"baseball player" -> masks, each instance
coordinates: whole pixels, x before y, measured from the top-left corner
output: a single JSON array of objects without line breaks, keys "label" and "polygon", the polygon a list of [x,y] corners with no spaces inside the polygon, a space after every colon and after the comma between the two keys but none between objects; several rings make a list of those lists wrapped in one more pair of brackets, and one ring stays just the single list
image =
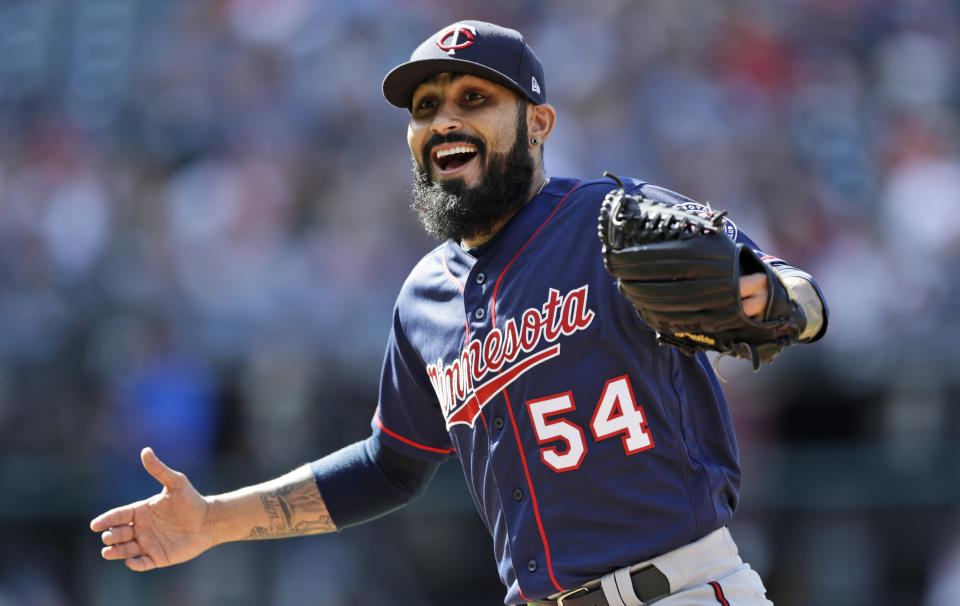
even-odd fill
[{"label": "baseball player", "polygon": [[[159,495],[103,513],[90,524],[106,544],[101,555],[139,572],[184,561],[222,542],[329,532],[371,520],[419,496],[441,461],[457,456],[478,510],[491,535],[507,604],[636,605],[769,605],[759,576],[742,561],[726,527],[738,503],[740,471],[732,423],[719,382],[701,345],[766,362],[786,345],[818,339],[826,328],[826,307],[810,275],[762,252],[732,222],[678,194],[633,178],[584,180],[546,175],[542,153],[557,117],[548,103],[542,65],[517,31],[478,21],[461,21],[436,32],[384,78],[383,91],[388,102],[411,111],[407,137],[416,173],[412,203],[427,230],[444,241],[414,266],[397,299],[383,363],[380,394],[368,438],[268,482],[221,495],[204,497],[146,447],[141,455],[144,468],[164,486]],[[681,303],[673,288],[692,288],[697,299],[733,283],[731,310],[754,328],[775,324],[791,328],[760,340],[742,337],[730,351],[718,346],[732,319],[719,326],[707,319],[728,313]],[[732,249],[734,262],[713,262],[728,253],[689,254],[703,240]],[[637,221],[625,210],[629,205],[658,209]],[[720,279],[698,277],[702,265],[722,268]],[[651,266],[667,276],[644,276]]]}]

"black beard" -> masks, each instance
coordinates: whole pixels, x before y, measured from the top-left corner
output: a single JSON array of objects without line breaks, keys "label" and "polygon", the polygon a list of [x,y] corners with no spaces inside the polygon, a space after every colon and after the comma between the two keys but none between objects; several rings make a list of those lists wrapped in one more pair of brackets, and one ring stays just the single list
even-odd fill
[{"label": "black beard", "polygon": [[[414,159],[413,168],[415,178],[412,193],[413,197],[412,208],[417,212],[421,223],[427,232],[441,240],[449,239],[458,242],[490,234],[499,222],[515,213],[527,203],[534,171],[534,163],[526,145],[526,116],[519,122],[516,142],[507,154],[491,154],[488,160],[483,143],[465,135],[453,135],[445,137],[434,135],[424,147],[424,161],[422,165]],[[479,161],[484,168],[478,186],[468,189],[462,178],[436,183],[431,180],[427,169],[430,150],[437,144],[456,141],[477,145]]]}]

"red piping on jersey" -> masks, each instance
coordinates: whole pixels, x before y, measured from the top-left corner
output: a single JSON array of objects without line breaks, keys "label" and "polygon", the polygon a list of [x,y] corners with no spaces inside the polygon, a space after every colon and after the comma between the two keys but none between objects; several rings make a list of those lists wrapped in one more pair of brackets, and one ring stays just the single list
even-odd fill
[{"label": "red piping on jersey", "polygon": [[461,293],[464,293],[464,284],[459,281],[453,274],[449,269],[445,255],[441,249],[441,258],[442,264],[444,271],[449,279],[457,286]]},{"label": "red piping on jersey", "polygon": [[[458,288],[463,295],[465,292],[465,288],[464,284],[457,280],[457,279],[450,270],[448,266],[444,251],[441,250],[441,257],[443,269],[447,276]],[[465,320],[465,343],[469,343],[470,337],[469,321]]]},{"label": "red piping on jersey", "polygon": [[[517,445],[525,475],[533,509],[538,528],[544,548],[547,568],[550,579],[556,589],[560,591],[565,591],[555,577],[552,565],[552,559],[547,539],[528,466],[521,441],[515,416],[507,392],[503,389],[503,394],[506,402]],[[534,233],[504,268],[496,281],[491,298],[490,306],[491,324],[493,328],[497,328],[496,315],[496,301],[500,286],[507,271],[526,248],[554,216],[569,196],[583,181],[578,181],[563,197],[544,222]],[[528,601],[521,593],[521,597]]]},{"label": "red piping on jersey", "polygon": [[404,443],[419,449],[432,452],[447,454],[455,452],[456,448],[445,449],[441,449],[423,445],[402,436],[385,427],[380,417],[380,408],[378,404],[376,409],[374,418],[375,422],[380,429],[387,434]]},{"label": "red piping on jersey", "polygon": [[509,397],[505,389],[503,393],[507,405],[510,418],[518,447],[519,452],[529,491],[532,506],[539,531],[544,547],[547,567],[550,580],[558,591],[564,591],[564,588],[556,580],[552,566],[552,560],[550,551],[539,509],[528,466],[521,442],[518,428]]},{"label": "red piping on jersey", "polygon": [[500,285],[505,275],[513,263],[553,217],[571,193],[575,189],[583,182],[579,180],[563,197],[555,208],[543,223],[509,262],[502,271],[495,284],[492,295],[490,305],[491,322],[493,328],[497,328],[496,319],[496,300]]},{"label": "red piping on jersey", "polygon": [[730,606],[729,603],[725,597],[722,589],[718,583],[714,581],[715,582],[709,582],[709,584],[713,589],[715,597],[718,603],[724,606]]}]

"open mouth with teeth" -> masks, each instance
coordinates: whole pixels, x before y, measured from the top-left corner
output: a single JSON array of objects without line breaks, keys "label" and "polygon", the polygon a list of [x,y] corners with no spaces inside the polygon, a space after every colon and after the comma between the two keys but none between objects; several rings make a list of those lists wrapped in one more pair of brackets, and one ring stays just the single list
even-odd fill
[{"label": "open mouth with teeth", "polygon": [[474,145],[468,144],[457,144],[457,145],[435,150],[431,155],[433,162],[441,174],[448,174],[456,172],[467,164],[478,155],[478,150]]}]

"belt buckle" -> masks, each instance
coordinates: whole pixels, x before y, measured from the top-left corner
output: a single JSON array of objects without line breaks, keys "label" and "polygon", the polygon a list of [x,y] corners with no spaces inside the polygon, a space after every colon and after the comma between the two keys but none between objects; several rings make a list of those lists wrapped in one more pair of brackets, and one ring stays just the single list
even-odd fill
[{"label": "belt buckle", "polygon": [[558,597],[556,601],[558,606],[564,606],[564,601],[568,598],[580,592],[589,592],[590,590],[585,587],[579,587],[564,593]]}]

